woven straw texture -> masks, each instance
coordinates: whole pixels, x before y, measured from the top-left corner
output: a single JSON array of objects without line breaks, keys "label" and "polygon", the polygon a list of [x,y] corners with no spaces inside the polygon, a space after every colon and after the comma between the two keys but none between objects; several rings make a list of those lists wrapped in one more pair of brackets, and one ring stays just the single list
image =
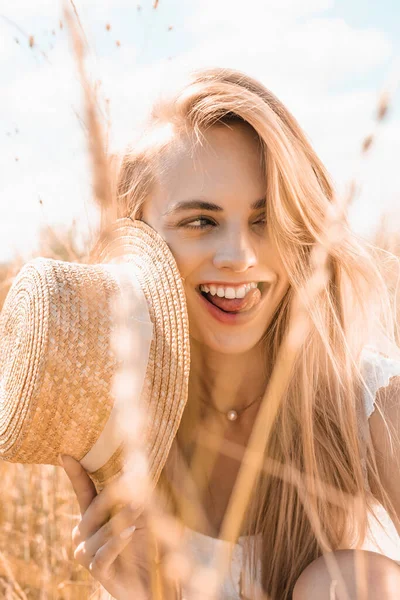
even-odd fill
[{"label": "woven straw texture", "polygon": [[[121,293],[118,281],[106,267],[109,263],[130,262],[146,298],[154,332],[141,400],[148,416],[145,436],[151,479],[156,484],[166,460],[186,403],[190,362],[188,322],[184,290],[175,261],[168,247],[156,232],[142,222],[124,219],[119,221],[105,241],[98,244],[93,254],[102,264],[83,265],[47,259],[36,259],[27,264],[18,275],[6,299],[0,319],[0,458],[14,462],[58,465],[58,454],[68,454],[81,460],[97,440],[109,417],[114,404],[111,389],[113,377],[119,366],[111,350],[112,313],[111,304],[115,295]],[[124,454],[122,444],[106,464],[90,475],[99,490],[120,473],[124,463]]]}]

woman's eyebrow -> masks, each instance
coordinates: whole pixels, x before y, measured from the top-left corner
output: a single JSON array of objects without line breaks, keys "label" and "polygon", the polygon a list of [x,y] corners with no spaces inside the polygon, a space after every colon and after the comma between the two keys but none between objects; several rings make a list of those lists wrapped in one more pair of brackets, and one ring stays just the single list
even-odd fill
[{"label": "woman's eyebrow", "polygon": [[223,211],[222,207],[213,203],[203,200],[194,200],[181,201],[175,204],[167,210],[164,214],[164,216],[168,216],[172,213],[185,210],[191,210],[195,209],[219,212]]},{"label": "woman's eyebrow", "polygon": [[[173,213],[186,210],[194,210],[194,209],[210,211],[219,212],[223,211],[222,207],[213,203],[203,200],[199,200],[188,200],[179,202],[175,204],[167,210],[164,214],[165,217]],[[254,202],[251,206],[251,210],[258,210],[266,207],[266,199],[262,198]]]},{"label": "woman's eyebrow", "polygon": [[251,205],[251,209],[254,210],[264,209],[266,206],[266,199],[264,198],[262,198],[258,200]]}]

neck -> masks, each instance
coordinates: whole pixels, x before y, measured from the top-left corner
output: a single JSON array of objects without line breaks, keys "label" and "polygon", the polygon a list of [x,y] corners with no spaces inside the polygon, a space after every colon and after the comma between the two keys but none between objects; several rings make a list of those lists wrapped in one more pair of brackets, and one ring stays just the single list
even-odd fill
[{"label": "neck", "polygon": [[214,352],[192,340],[191,345],[191,367],[189,391],[189,397],[191,401],[212,404],[217,410],[225,413],[232,409],[239,412],[253,402],[251,407],[243,413],[242,421],[254,418],[259,405],[255,400],[263,395],[267,383],[268,371],[265,354],[259,345],[245,353],[237,354],[222,354]]}]

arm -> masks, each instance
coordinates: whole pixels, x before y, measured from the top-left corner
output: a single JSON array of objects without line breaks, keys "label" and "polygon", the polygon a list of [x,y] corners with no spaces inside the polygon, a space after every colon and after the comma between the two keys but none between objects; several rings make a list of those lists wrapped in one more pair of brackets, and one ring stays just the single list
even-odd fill
[{"label": "arm", "polygon": [[[369,424],[372,441],[375,451],[377,465],[382,484],[392,503],[395,513],[390,515],[397,530],[400,536],[400,376],[392,377],[389,384],[386,388],[381,388],[376,395],[376,403],[377,407],[369,419]],[[378,407],[382,410],[383,416],[378,409]]]}]

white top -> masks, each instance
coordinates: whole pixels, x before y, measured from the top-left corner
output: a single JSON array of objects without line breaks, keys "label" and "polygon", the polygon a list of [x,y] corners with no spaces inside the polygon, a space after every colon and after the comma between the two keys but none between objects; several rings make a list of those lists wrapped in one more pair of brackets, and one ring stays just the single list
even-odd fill
[{"label": "white top", "polygon": [[[379,389],[388,385],[390,378],[396,375],[400,375],[400,362],[387,358],[368,349],[364,349],[363,355],[362,372],[368,389],[364,394],[364,405],[368,419],[374,410],[376,393]],[[387,513],[381,505],[377,502],[375,512],[376,516],[382,521],[382,528],[370,514],[369,518],[369,531],[360,549],[374,551],[387,556],[400,563],[400,538],[394,526]],[[212,565],[214,553],[219,546],[230,544],[226,541],[210,537],[185,527],[185,546],[189,556],[193,559],[194,564],[206,567]],[[243,560],[243,543],[245,538],[241,537],[233,548],[230,573],[226,578],[219,599],[224,600],[240,600],[240,586],[241,568]],[[201,596],[202,600],[206,600],[206,590],[201,585],[201,595],[197,596],[195,589],[185,589],[183,593],[184,600],[198,600]],[[255,543],[258,536],[251,536],[251,543]],[[262,566],[257,566],[259,580]]]}]

